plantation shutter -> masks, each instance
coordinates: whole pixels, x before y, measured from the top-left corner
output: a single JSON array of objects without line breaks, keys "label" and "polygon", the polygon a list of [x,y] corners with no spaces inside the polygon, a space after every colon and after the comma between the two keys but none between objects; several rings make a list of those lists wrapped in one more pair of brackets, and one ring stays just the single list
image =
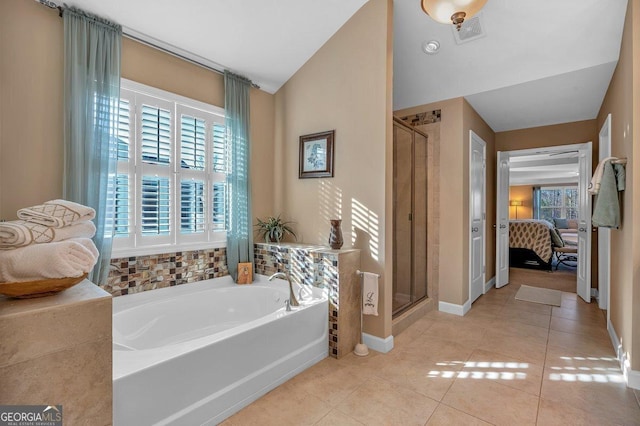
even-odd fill
[{"label": "plantation shutter", "polygon": [[117,161],[117,171],[115,177],[109,184],[109,206],[112,216],[107,218],[109,230],[113,230],[113,235],[119,239],[132,238],[133,224],[133,206],[131,198],[132,192],[129,186],[133,180],[133,171],[134,167],[132,143],[134,126],[132,122],[134,100],[134,96],[126,90],[121,90],[121,97],[119,101],[117,113],[118,121],[115,138],[115,145]]},{"label": "plantation shutter", "polygon": [[171,209],[170,202],[170,189],[169,178],[165,177],[147,176],[142,176],[142,182],[141,197],[142,217],[141,221],[142,229],[142,235],[146,236],[155,235],[168,235],[170,230],[170,213]]},{"label": "plantation shutter", "polygon": [[156,250],[209,247],[214,243],[219,246],[225,243],[226,168],[224,110],[131,82],[123,83],[120,103],[117,151],[118,167],[112,186],[114,213],[112,220],[115,249],[129,255],[135,255],[137,247],[149,252]]},{"label": "plantation shutter", "polygon": [[181,232],[186,233],[200,233],[205,231],[205,215],[204,211],[205,185],[205,181],[195,180],[181,180]]},{"label": "plantation shutter", "polygon": [[213,168],[213,172],[218,173],[227,173],[227,166],[226,145],[225,141],[226,133],[225,125],[217,123],[213,125],[213,156],[212,160]]},{"label": "plantation shutter", "polygon": [[211,186],[213,187],[212,198],[212,231],[226,231],[225,223],[226,211],[226,182],[216,182]]},{"label": "plantation shutter", "polygon": [[142,105],[141,112],[141,137],[142,135],[141,147],[142,161],[149,164],[170,165],[171,149],[171,112],[160,108],[147,105]]},{"label": "plantation shutter", "polygon": [[180,167],[195,170],[205,170],[206,146],[206,128],[204,120],[186,115],[181,115],[181,145],[180,149],[181,155],[181,162]]}]

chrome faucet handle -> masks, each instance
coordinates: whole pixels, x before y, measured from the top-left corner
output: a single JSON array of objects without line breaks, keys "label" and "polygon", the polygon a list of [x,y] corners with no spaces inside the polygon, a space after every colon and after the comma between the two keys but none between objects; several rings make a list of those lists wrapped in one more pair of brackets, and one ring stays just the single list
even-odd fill
[{"label": "chrome faucet handle", "polygon": [[286,299],[285,302],[285,309],[287,312],[291,312],[292,311],[291,304],[289,299]]}]

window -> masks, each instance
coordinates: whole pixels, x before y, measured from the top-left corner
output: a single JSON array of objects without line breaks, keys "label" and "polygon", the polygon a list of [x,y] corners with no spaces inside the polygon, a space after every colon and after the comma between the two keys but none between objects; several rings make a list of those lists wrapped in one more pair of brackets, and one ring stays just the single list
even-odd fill
[{"label": "window", "polygon": [[225,220],[226,210],[226,159],[224,111],[220,108],[129,81],[123,79],[119,109],[119,125],[117,131],[117,169],[113,201],[114,255],[150,253],[165,250],[171,245],[171,250],[182,250],[223,245],[226,238]]},{"label": "window", "polygon": [[552,222],[552,219],[557,218],[578,219],[578,190],[577,186],[571,186],[569,187],[540,187],[539,194],[535,198],[539,200],[536,211],[539,219],[545,219]]}]

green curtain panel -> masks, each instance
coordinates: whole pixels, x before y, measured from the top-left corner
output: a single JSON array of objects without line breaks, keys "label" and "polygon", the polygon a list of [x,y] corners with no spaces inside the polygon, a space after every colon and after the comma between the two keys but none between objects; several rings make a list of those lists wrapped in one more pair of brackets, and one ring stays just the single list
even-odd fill
[{"label": "green curtain panel", "polygon": [[253,238],[251,225],[252,221],[250,177],[250,133],[249,129],[250,115],[250,93],[251,82],[247,79],[225,70],[225,113],[226,139],[228,160],[227,181],[227,262],[230,275],[236,280],[238,262],[253,262]]},{"label": "green curtain panel", "polygon": [[120,26],[88,14],[76,8],[65,8],[63,12],[64,28],[64,162],[63,198],[92,207],[96,210],[95,224],[97,229],[94,241],[100,253],[100,258],[89,279],[97,284],[105,284],[109,266],[113,231],[106,219],[112,216],[109,212],[108,191],[112,188],[115,177],[117,144],[116,145],[117,113],[120,90],[120,74],[122,30]]}]

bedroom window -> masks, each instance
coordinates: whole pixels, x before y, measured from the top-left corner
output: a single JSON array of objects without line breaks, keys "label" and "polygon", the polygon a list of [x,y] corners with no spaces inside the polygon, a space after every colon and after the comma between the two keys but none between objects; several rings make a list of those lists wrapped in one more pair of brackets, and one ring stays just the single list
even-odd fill
[{"label": "bedroom window", "polygon": [[578,219],[578,190],[577,186],[563,186],[561,187],[540,187],[534,197],[534,201],[536,205],[534,208],[537,219],[544,219],[552,222],[553,218]]},{"label": "bedroom window", "polygon": [[223,246],[226,239],[226,159],[224,109],[126,80],[122,80],[117,139],[117,172],[115,180],[113,225],[115,235],[113,248],[114,256],[149,254],[165,251],[193,250],[203,247]]}]

